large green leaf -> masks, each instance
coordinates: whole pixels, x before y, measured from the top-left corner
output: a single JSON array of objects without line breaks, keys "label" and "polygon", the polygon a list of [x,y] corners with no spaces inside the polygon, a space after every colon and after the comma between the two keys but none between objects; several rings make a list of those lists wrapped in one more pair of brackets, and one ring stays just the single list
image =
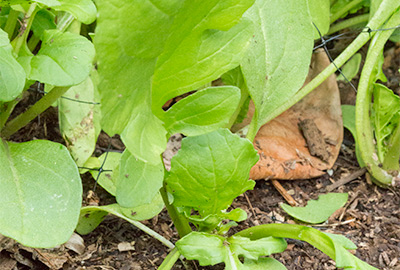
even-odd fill
[{"label": "large green leaf", "polygon": [[373,105],[374,113],[374,118],[375,135],[378,152],[379,161],[383,162],[385,155],[388,150],[389,139],[395,129],[399,123],[400,117],[400,100],[399,96],[395,95],[392,90],[381,84],[374,84],[374,101]]},{"label": "large green leaf", "polygon": [[56,246],[67,241],[73,232],[78,220],[81,203],[82,189],[80,177],[76,166],[67,149],[63,146],[53,142],[37,140],[21,144],[1,142],[0,149],[0,211],[1,215],[0,224],[0,233],[16,240],[27,246],[47,248]]},{"label": "large green leaf", "polygon": [[314,33],[314,39],[318,39],[325,35],[328,31],[330,26],[330,0],[308,0],[308,5],[312,20],[315,26]]},{"label": "large green leaf", "polygon": [[171,159],[171,172],[166,180],[168,191],[174,195],[174,204],[177,206],[186,206],[194,208],[198,210],[202,216],[217,213],[221,210],[225,209],[232,203],[233,199],[242,193],[254,187],[254,181],[248,180],[250,168],[257,162],[258,158],[253,146],[247,139],[243,139],[229,132],[229,130],[223,129],[214,132],[194,137],[188,137],[182,140],[182,147],[176,156]]},{"label": "large green leaf", "polygon": [[97,179],[99,185],[103,187],[109,193],[114,196],[116,195],[116,183],[119,173],[119,166],[121,157],[121,153],[117,152],[109,152],[107,153],[103,153],[99,158],[91,157],[85,165],[85,167],[96,168],[96,169],[103,165],[104,172],[99,175],[98,177],[99,171],[95,170],[90,171],[94,179]]},{"label": "large green leaf", "polygon": [[28,75],[28,79],[34,80],[56,86],[70,86],[79,84],[87,78],[91,70],[95,52],[94,47],[91,42],[84,37],[79,35],[67,32],[63,33],[57,30],[48,30],[43,35],[43,39],[41,48],[36,56],[24,56],[17,59],[22,65]]},{"label": "large green leaf", "polygon": [[99,89],[102,101],[102,128],[111,135],[117,133],[122,135],[122,140],[133,155],[145,161],[159,162],[159,157],[166,145],[166,132],[160,121],[152,115],[150,108],[151,80],[154,70],[157,56],[162,52],[165,41],[169,34],[168,30],[172,23],[174,14],[179,10],[180,2],[176,0],[160,1],[143,0],[134,2],[127,0],[116,0],[106,1],[102,0],[97,2],[99,13],[95,38],[100,79]]},{"label": "large green leaf", "polygon": [[116,199],[119,204],[124,207],[134,207],[150,203],[151,201],[158,192],[162,185],[164,173],[164,168],[160,157],[158,164],[153,164],[146,162],[144,162],[136,158],[127,150],[125,150],[121,157],[121,161],[119,169],[119,176],[116,182]]},{"label": "large green leaf", "polygon": [[268,237],[256,240],[250,240],[249,238],[233,236],[228,238],[227,239],[221,236],[212,234],[197,232],[193,232],[180,239],[176,244],[176,245],[180,252],[185,258],[198,260],[200,265],[204,266],[209,265],[214,265],[218,263],[224,262],[226,269],[249,269],[239,261],[239,256],[243,256],[247,259],[256,260],[261,256],[269,255],[273,253],[278,253],[284,251],[287,245],[284,239],[278,238]]},{"label": "large green leaf", "polygon": [[164,119],[167,129],[171,134],[178,133],[182,133],[187,136],[194,136],[203,134],[224,127],[226,127],[232,114],[234,113],[238,105],[240,98],[240,91],[237,87],[231,86],[223,86],[221,87],[212,87],[201,90],[181,100],[170,108],[166,113]]},{"label": "large green leaf", "polygon": [[0,101],[6,102],[14,99],[22,92],[25,85],[26,74],[24,70],[21,66],[12,55],[12,48],[9,41],[7,33],[0,29]]},{"label": "large green leaf", "polygon": [[149,204],[141,205],[137,207],[131,208],[124,208],[117,204],[114,204],[102,206],[87,206],[82,208],[81,210],[78,224],[76,228],[76,231],[81,234],[87,234],[93,231],[104,219],[106,215],[110,213],[130,222],[134,225],[138,225],[137,221],[146,220],[152,218],[161,212],[164,206],[164,204],[161,196],[158,192],[154,197]]},{"label": "large green leaf", "polygon": [[164,51],[159,57],[153,80],[152,100],[155,111],[160,111],[163,104],[171,98],[195,89],[217,78],[224,73],[238,65],[247,46],[252,33],[252,28],[248,20],[241,20],[242,14],[253,4],[254,0],[211,0],[207,1],[197,0],[185,1],[181,10],[177,15],[171,28],[171,34],[166,42]]},{"label": "large green leaf", "polygon": [[251,42],[251,46],[241,64],[243,73],[248,87],[249,92],[254,102],[256,110],[253,121],[257,130],[268,120],[269,115],[274,112],[276,108],[286,103],[300,88],[304,82],[308,72],[313,46],[313,32],[314,30],[308,10],[307,1],[290,0],[286,1],[275,0],[269,1],[257,0],[255,4],[245,13],[245,17],[249,18],[254,22],[256,31]]},{"label": "large green leaf", "polygon": [[97,136],[95,126],[100,120],[98,115],[94,113],[94,107],[97,105],[78,102],[73,99],[75,99],[86,102],[94,102],[94,86],[90,76],[84,81],[78,85],[71,87],[64,96],[65,97],[58,100],[60,130],[67,144],[67,146],[78,166],[82,166],[92,154],[95,148]]},{"label": "large green leaf", "polygon": [[244,264],[245,268],[243,269],[256,270],[287,270],[287,268],[281,263],[278,260],[268,257],[264,258],[260,258],[256,260],[245,259]]},{"label": "large green leaf", "polygon": [[50,11],[45,9],[40,9],[36,14],[34,20],[32,24],[32,28],[31,28],[33,32],[36,37],[41,38],[45,31],[51,29],[56,29],[57,26],[55,22],[55,15],[54,13]]},{"label": "large green leaf", "polygon": [[319,196],[318,200],[313,200],[309,201],[305,207],[293,207],[289,205],[285,204],[281,204],[281,207],[291,216],[297,219],[305,222],[314,224],[323,222],[327,220],[335,211],[344,206],[347,201],[348,197],[348,193],[327,193]]}]

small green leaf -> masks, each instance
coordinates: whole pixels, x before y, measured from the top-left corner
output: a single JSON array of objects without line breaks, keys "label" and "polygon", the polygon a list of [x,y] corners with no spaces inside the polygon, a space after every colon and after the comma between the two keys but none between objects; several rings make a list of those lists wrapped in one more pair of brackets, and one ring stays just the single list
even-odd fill
[{"label": "small green leaf", "polygon": [[196,232],[192,232],[179,240],[176,245],[182,255],[186,258],[190,260],[198,260],[201,266],[214,265],[218,263],[223,262],[226,256],[225,242],[225,238],[221,236],[206,233]]},{"label": "small green leaf", "polygon": [[332,241],[338,244],[339,244],[348,250],[353,250],[357,249],[357,246],[350,240],[344,236],[342,235],[329,233],[327,232],[322,232],[325,234],[330,237]]},{"label": "small green leaf", "polygon": [[306,207],[293,207],[286,204],[281,204],[282,209],[286,212],[291,216],[301,221],[314,224],[323,222],[327,220],[335,211],[344,206],[347,201],[348,197],[348,193],[327,193],[319,196],[318,200],[310,200]]},{"label": "small green leaf", "polygon": [[[108,152],[108,154],[104,153],[97,159],[96,166],[90,168],[100,168],[101,164],[105,161],[103,168],[104,172],[99,176],[98,180],[98,184],[104,188],[109,193],[114,196],[116,195],[116,183],[119,173],[119,166],[121,157],[121,153],[115,152]],[[97,179],[99,171],[94,170],[89,170],[95,180]],[[87,163],[83,166],[88,167]]]},{"label": "small green leaf", "polygon": [[238,65],[247,46],[252,33],[251,21],[241,20],[242,14],[253,4],[254,0],[229,0],[225,1],[211,0],[205,2],[201,0],[185,1],[180,11],[177,15],[171,28],[171,34],[166,42],[164,51],[159,57],[153,79],[152,96],[153,107],[157,112],[167,100],[196,89],[220,76],[224,73]]},{"label": "small green leaf", "polygon": [[23,65],[30,80],[35,80],[56,86],[70,86],[79,84],[87,78],[91,70],[95,52],[92,43],[84,37],[79,35],[67,32],[63,33],[57,30],[48,30],[43,35],[43,39],[41,48],[36,56],[23,56],[17,59]]},{"label": "small green leaf", "polygon": [[75,163],[66,148],[59,144],[47,141],[36,140],[24,143],[12,143],[0,142],[0,211],[1,215],[0,224],[0,234],[13,238],[24,245],[43,248],[49,248],[66,242],[72,234],[78,220],[81,205],[82,187],[80,177]]},{"label": "small green leaf", "polygon": [[342,81],[346,81],[346,79],[349,81],[351,81],[358,73],[360,66],[362,58],[361,54],[360,53],[356,53],[343,67],[341,70],[342,71],[337,78],[337,80]]},{"label": "small green leaf", "polygon": [[78,166],[82,166],[92,154],[95,148],[97,135],[95,128],[95,123],[100,121],[99,116],[94,113],[94,107],[97,105],[77,102],[74,99],[87,102],[94,102],[94,86],[90,77],[87,77],[86,80],[79,84],[70,88],[63,96],[70,99],[62,98],[58,100],[60,130],[73,157]]},{"label": "small green leaf", "polygon": [[0,30],[0,101],[6,102],[15,99],[23,91],[25,84],[26,75],[24,70],[14,57],[13,58],[12,52],[12,48],[8,38],[8,34],[1,29]]},{"label": "small green leaf", "polygon": [[256,240],[250,240],[249,238],[236,236],[232,236],[227,239],[230,244],[230,248],[236,257],[241,255],[249,259],[257,260],[259,256],[265,256],[270,254],[283,252],[286,249],[287,245],[286,241],[282,238],[267,237]]},{"label": "small green leaf", "polygon": [[119,171],[119,175],[116,184],[116,199],[119,204],[124,207],[135,207],[141,205],[150,203],[152,199],[158,192],[162,185],[164,174],[164,168],[160,157],[158,165],[144,162],[135,157],[127,150],[125,150],[121,157],[121,161]]},{"label": "small green leaf", "polygon": [[160,213],[164,206],[164,204],[161,196],[159,193],[152,199],[151,203],[132,208],[124,208],[117,204],[114,204],[102,206],[87,206],[82,208],[80,214],[79,221],[76,230],[78,233],[83,235],[88,234],[94,230],[103,220],[108,213],[112,214],[124,219],[128,221],[139,221],[146,220],[152,218]]},{"label": "small green leaf", "polygon": [[400,100],[399,96],[395,95],[392,90],[381,84],[373,84],[374,90],[373,94],[374,96],[374,101],[373,105],[374,115],[373,120],[374,118],[375,135],[378,152],[379,161],[383,162],[386,154],[388,150],[389,141],[390,137],[395,129],[399,123],[400,117]]},{"label": "small green leaf", "polygon": [[166,128],[171,134],[178,133],[182,133],[187,136],[195,136],[214,131],[227,125],[231,116],[235,111],[240,99],[240,91],[237,87],[231,86],[224,86],[220,87],[212,87],[201,90],[181,100],[175,104],[166,112],[164,120],[165,120]]},{"label": "small green leaf", "polygon": [[170,174],[166,180],[168,191],[174,195],[174,204],[177,206],[186,206],[194,208],[198,210],[202,216],[217,213],[221,210],[225,209],[230,205],[234,198],[246,191],[254,187],[254,181],[248,180],[249,172],[252,166],[257,162],[258,158],[253,146],[247,139],[243,139],[225,129],[214,131],[214,132],[194,137],[188,137],[182,140],[182,147],[178,154],[172,158]]},{"label": "small green leaf", "polygon": [[[267,121],[277,108],[285,104],[300,89],[304,82],[308,73],[314,41],[313,36],[314,28],[312,24],[306,1],[289,0],[285,1],[275,0],[271,1],[257,0],[255,4],[243,15],[254,22],[256,30],[251,41],[251,45],[241,63],[243,73],[251,97],[254,102],[256,111],[253,120],[254,126],[257,130]],[[295,63],[292,59],[296,59]]]},{"label": "small green leaf", "polygon": [[244,264],[244,269],[253,270],[287,270],[287,268],[281,263],[277,260],[273,258],[268,257],[266,258],[260,258],[256,260],[245,259]]}]

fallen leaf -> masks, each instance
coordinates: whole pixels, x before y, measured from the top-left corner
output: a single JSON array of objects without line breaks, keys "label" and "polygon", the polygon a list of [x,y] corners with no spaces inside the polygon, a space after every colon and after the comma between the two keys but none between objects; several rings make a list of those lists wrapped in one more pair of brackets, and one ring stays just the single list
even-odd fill
[{"label": "fallen leaf", "polygon": [[347,201],[348,197],[348,193],[327,193],[319,196],[318,200],[312,200],[308,202],[307,206],[303,207],[293,207],[287,204],[280,204],[281,208],[288,214],[298,220],[309,223],[314,224],[325,222],[335,211],[344,206]]},{"label": "fallen leaf", "polygon": [[[343,127],[339,92],[335,75],[331,76],[299,102],[283,113],[260,128],[254,140],[254,145],[259,154],[260,159],[250,172],[250,179],[307,179],[320,176],[332,167],[337,158],[343,138]],[[309,73],[305,85],[331,63],[324,51],[316,51],[313,55]],[[247,122],[241,123],[244,125],[249,122],[254,112],[254,105],[250,104]]]},{"label": "fallen leaf", "polygon": [[82,237],[79,235],[75,233],[73,233],[73,234],[69,240],[64,244],[66,248],[67,248],[75,252],[80,255],[81,255],[84,253],[85,249],[84,241]]},{"label": "fallen leaf", "polygon": [[135,247],[131,244],[133,243],[126,242],[122,242],[118,244],[118,250],[121,252],[127,251],[131,251],[135,250]]}]

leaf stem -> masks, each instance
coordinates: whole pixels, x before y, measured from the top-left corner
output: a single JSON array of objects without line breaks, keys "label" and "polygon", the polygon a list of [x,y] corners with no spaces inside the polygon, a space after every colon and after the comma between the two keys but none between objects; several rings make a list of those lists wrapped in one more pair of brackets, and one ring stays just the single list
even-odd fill
[{"label": "leaf stem", "polygon": [[61,96],[70,88],[68,87],[56,87],[43,97],[25,112],[19,115],[15,118],[7,123],[7,124],[0,132],[3,138],[8,138],[35,118],[41,113],[45,111],[49,107]]},{"label": "leaf stem", "polygon": [[351,19],[344,20],[336,24],[331,26],[327,34],[328,35],[330,35],[341,30],[348,28],[364,23],[366,24],[368,22],[370,14],[364,14],[355,17],[349,18]]},{"label": "leaf stem", "polygon": [[124,215],[119,213],[113,212],[112,214],[123,219],[127,221],[139,229],[148,234],[159,241],[166,246],[171,249],[175,249],[175,245],[164,237],[145,225],[138,221],[133,220],[128,218]]},{"label": "leaf stem", "polygon": [[167,256],[159,267],[158,270],[168,270],[172,269],[173,266],[179,258],[180,254],[179,250],[175,247],[175,248],[171,250],[171,251]]},{"label": "leaf stem", "polygon": [[334,246],[331,239],[319,230],[309,227],[300,225],[288,224],[267,224],[255,226],[236,233],[235,236],[238,236],[250,238],[251,240],[255,240],[271,236],[275,237],[295,239],[305,241],[309,243],[318,249],[326,254],[333,259],[335,259],[335,251]]},{"label": "leaf stem", "polygon": [[391,136],[390,141],[388,147],[388,151],[385,156],[383,163],[383,167],[381,167],[385,170],[398,171],[399,169],[400,148],[400,121],[399,121],[395,130]]},{"label": "leaf stem", "polygon": [[[368,40],[376,34],[376,30],[371,32],[361,32],[355,40],[326,68],[306,85],[302,88],[290,99],[285,102],[263,120],[266,123],[278,116],[299,101],[324,81],[337,70],[337,67],[341,67],[345,63],[363,46],[365,45]],[[379,8],[366,27],[370,29],[377,29],[386,22],[400,5],[399,0],[383,0]],[[249,131],[247,137],[250,141],[253,141],[258,129],[259,124],[255,122],[257,118],[253,116],[252,122],[249,127]],[[382,33],[386,31],[378,31]],[[256,116],[257,111],[255,113]]]},{"label": "leaf stem", "polygon": [[181,238],[193,231],[192,230],[187,219],[182,215],[179,214],[175,206],[171,205],[169,202],[167,193],[166,188],[164,182],[164,186],[160,189],[160,192],[167,210],[169,215],[171,218],[176,228],[178,233]]},{"label": "leaf stem", "polygon": [[17,36],[12,42],[14,48],[14,52],[19,55],[19,52],[24,43],[26,43],[34,18],[35,17],[37,4],[36,2],[33,2],[30,6],[24,17],[23,25],[21,29],[22,33]]},{"label": "leaf stem", "polygon": [[[379,31],[374,37],[369,48],[363,69],[361,74],[356,101],[356,129],[359,148],[362,158],[365,163],[368,170],[373,177],[373,179],[376,184],[386,186],[392,184],[393,176],[391,175],[382,168],[376,152],[376,146],[374,138],[373,130],[370,118],[370,108],[372,97],[372,89],[371,85],[375,82],[374,72],[376,68],[378,60],[381,56],[384,46],[395,29],[390,29],[392,30]],[[400,11],[397,11],[389,20],[385,25],[386,28],[391,28],[400,24]]]},{"label": "leaf stem", "polygon": [[344,15],[359,4],[364,0],[352,0],[345,6],[340,9],[335,13],[331,15],[330,21],[330,25],[331,24]]},{"label": "leaf stem", "polygon": [[13,36],[15,28],[18,18],[20,12],[15,10],[11,8],[9,13],[8,16],[6,24],[4,28],[4,30],[8,35],[9,39],[11,40]]}]

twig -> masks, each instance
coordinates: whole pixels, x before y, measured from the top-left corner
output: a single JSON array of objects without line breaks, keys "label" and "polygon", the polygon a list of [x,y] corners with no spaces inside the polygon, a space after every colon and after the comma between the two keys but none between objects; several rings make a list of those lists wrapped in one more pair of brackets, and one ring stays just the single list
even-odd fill
[{"label": "twig", "polygon": [[248,204],[249,204],[250,208],[250,210],[251,210],[254,217],[256,218],[256,214],[254,209],[246,193],[244,193],[244,195],[246,199]]},{"label": "twig", "polygon": [[326,187],[326,191],[330,192],[337,188],[350,182],[365,174],[367,170],[366,168],[362,168],[340,179],[334,183]]},{"label": "twig", "polygon": [[296,201],[293,198],[283,187],[277,180],[272,179],[271,181],[274,186],[278,191],[291,206],[296,206],[298,205]]},{"label": "twig", "polygon": [[342,225],[345,225],[355,221],[357,219],[353,218],[355,219],[352,219],[341,222],[330,224],[315,224],[311,226],[313,227],[330,227]]}]

